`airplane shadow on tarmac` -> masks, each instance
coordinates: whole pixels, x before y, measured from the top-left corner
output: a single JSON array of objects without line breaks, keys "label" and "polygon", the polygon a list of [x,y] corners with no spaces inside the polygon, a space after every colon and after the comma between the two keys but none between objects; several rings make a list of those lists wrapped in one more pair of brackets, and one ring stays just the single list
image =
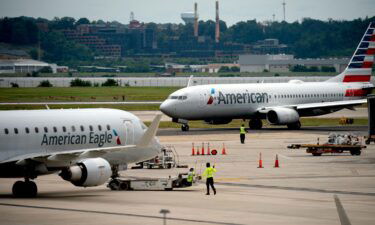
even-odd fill
[{"label": "airplane shadow on tarmac", "polygon": [[[321,126],[317,126],[315,127],[303,127],[299,130],[290,130],[285,127],[277,127],[263,128],[260,130],[253,130],[249,129],[248,131],[251,135],[251,133],[273,133],[277,132],[286,131],[298,133],[304,132],[305,133],[312,133],[347,132],[352,132],[364,134],[367,134],[367,126],[329,126],[325,127]],[[224,133],[238,133],[240,128],[190,128],[190,131],[188,132],[181,131],[180,129],[159,129],[157,133],[158,136],[187,135],[209,134],[213,133],[217,134]]]}]

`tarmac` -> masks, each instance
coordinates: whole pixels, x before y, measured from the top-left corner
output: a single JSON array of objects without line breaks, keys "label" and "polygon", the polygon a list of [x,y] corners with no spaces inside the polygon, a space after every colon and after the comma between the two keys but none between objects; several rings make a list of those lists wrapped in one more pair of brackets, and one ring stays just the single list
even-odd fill
[{"label": "tarmac", "polygon": [[[163,224],[163,217],[159,210],[168,209],[166,224],[325,224],[340,224],[339,218],[333,196],[338,196],[352,224],[375,224],[375,144],[369,145],[359,157],[348,154],[324,155],[316,158],[302,150],[287,150],[287,145],[294,143],[316,143],[318,137],[322,143],[331,131],[339,130],[343,132],[354,131],[362,136],[366,134],[366,127],[317,127],[304,129],[297,131],[290,131],[284,128],[276,129],[271,128],[258,131],[250,131],[247,135],[245,145],[240,143],[237,129],[193,129],[188,133],[179,131],[179,129],[162,129],[157,133],[162,144],[173,145],[178,153],[179,164],[187,164],[191,167],[195,167],[197,173],[202,173],[206,162],[210,162],[216,166],[215,185],[218,191],[217,195],[205,195],[205,183],[189,188],[167,191],[111,191],[104,186],[85,188],[76,187],[55,175],[41,176],[36,179],[40,195],[34,199],[16,199],[11,196],[11,188],[16,179],[0,179],[0,224],[53,224],[57,225],[76,224]],[[133,170],[121,171],[122,176],[145,177],[166,177],[187,171],[187,169],[174,169]],[[193,141],[196,147],[201,148],[202,142],[209,142],[211,150],[216,149],[221,153],[224,142],[227,155],[206,156],[190,156]],[[276,154],[279,156],[280,168],[273,168]],[[264,168],[258,168],[259,153],[262,153],[263,164]]]}]

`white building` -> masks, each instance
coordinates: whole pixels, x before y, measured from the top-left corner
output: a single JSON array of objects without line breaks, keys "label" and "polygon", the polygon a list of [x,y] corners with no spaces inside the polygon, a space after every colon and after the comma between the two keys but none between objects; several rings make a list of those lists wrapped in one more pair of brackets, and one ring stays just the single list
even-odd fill
[{"label": "white building", "polygon": [[289,72],[289,70],[292,66],[301,65],[308,67],[316,66],[316,67],[320,68],[324,66],[334,67],[338,73],[344,70],[349,62],[349,58],[344,58],[312,59],[295,59],[293,55],[286,55],[282,54],[278,55],[254,55],[249,54],[245,55],[239,55],[240,72],[262,72],[266,70],[270,72]]},{"label": "white building", "polygon": [[31,73],[35,71],[38,71],[44,67],[50,67],[52,68],[54,73],[56,73],[56,65],[51,65],[45,62],[29,59],[18,59],[16,60],[0,60],[0,73]]}]

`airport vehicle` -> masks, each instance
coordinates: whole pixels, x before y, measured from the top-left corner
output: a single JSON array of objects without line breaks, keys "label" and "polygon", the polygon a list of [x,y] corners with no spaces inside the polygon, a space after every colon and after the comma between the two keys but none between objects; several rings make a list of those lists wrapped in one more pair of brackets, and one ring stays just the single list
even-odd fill
[{"label": "airport vehicle", "polygon": [[328,142],[324,144],[319,144],[319,139],[317,144],[293,144],[288,146],[288,148],[293,149],[306,148],[306,153],[310,153],[314,156],[320,156],[324,153],[339,153],[350,152],[351,155],[361,155],[361,150],[367,146],[362,145],[358,136],[350,134],[339,134],[331,133],[328,138]]},{"label": "airport vehicle", "polygon": [[[179,176],[164,178],[142,178],[138,179],[124,178],[117,178],[110,181],[107,186],[109,188],[112,190],[137,190],[160,191],[164,191],[162,190],[170,191],[175,188],[179,188],[190,187],[187,182],[187,173],[181,173],[177,175]],[[192,185],[196,185],[198,178],[194,177]]]},{"label": "airport vehicle", "polygon": [[368,27],[349,63],[345,70],[340,74],[323,82],[305,82],[298,80],[291,80],[287,83],[234,84],[224,84],[191,86],[189,81],[188,86],[173,93],[161,104],[160,110],[171,118],[173,122],[182,124],[182,131],[189,131],[188,121],[193,120],[202,120],[210,124],[228,124],[234,119],[250,119],[249,124],[250,129],[262,129],[262,119],[266,119],[273,125],[286,125],[290,129],[297,129],[301,127],[300,118],[328,114],[346,108],[353,109],[354,106],[366,103],[365,97],[375,87],[370,82],[375,51],[375,23],[371,23]]},{"label": "airport vehicle", "polygon": [[145,167],[149,169],[155,168],[164,169],[169,169],[173,167],[176,167],[176,159],[177,153],[174,148],[175,147],[169,146],[167,147],[162,149],[161,153],[159,155],[152,159],[138,163],[137,164],[141,165],[141,169]]},{"label": "airport vehicle", "polygon": [[22,177],[26,181],[18,181],[14,184],[12,190],[15,197],[33,197],[37,195],[37,186],[32,180],[41,175],[50,174],[58,172],[63,179],[70,182],[76,186],[87,187],[102,185],[110,178],[115,179],[118,175],[119,167],[131,163],[145,160],[154,157],[159,154],[162,147],[155,135],[160,121],[161,115],[156,116],[148,129],[136,116],[128,112],[112,109],[71,109],[67,110],[34,110],[0,111],[0,178]]}]

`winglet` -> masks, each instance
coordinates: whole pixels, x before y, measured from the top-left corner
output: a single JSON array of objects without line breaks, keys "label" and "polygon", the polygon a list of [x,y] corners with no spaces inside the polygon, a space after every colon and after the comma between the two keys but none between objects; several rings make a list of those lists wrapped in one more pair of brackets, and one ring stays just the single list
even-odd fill
[{"label": "winglet", "polygon": [[162,114],[157,114],[151,124],[148,128],[146,132],[144,133],[137,145],[137,147],[146,147],[150,145],[154,137],[155,136],[158,129]]},{"label": "winglet", "polygon": [[191,75],[188,81],[187,87],[188,87],[192,86],[193,76],[194,75]]}]

